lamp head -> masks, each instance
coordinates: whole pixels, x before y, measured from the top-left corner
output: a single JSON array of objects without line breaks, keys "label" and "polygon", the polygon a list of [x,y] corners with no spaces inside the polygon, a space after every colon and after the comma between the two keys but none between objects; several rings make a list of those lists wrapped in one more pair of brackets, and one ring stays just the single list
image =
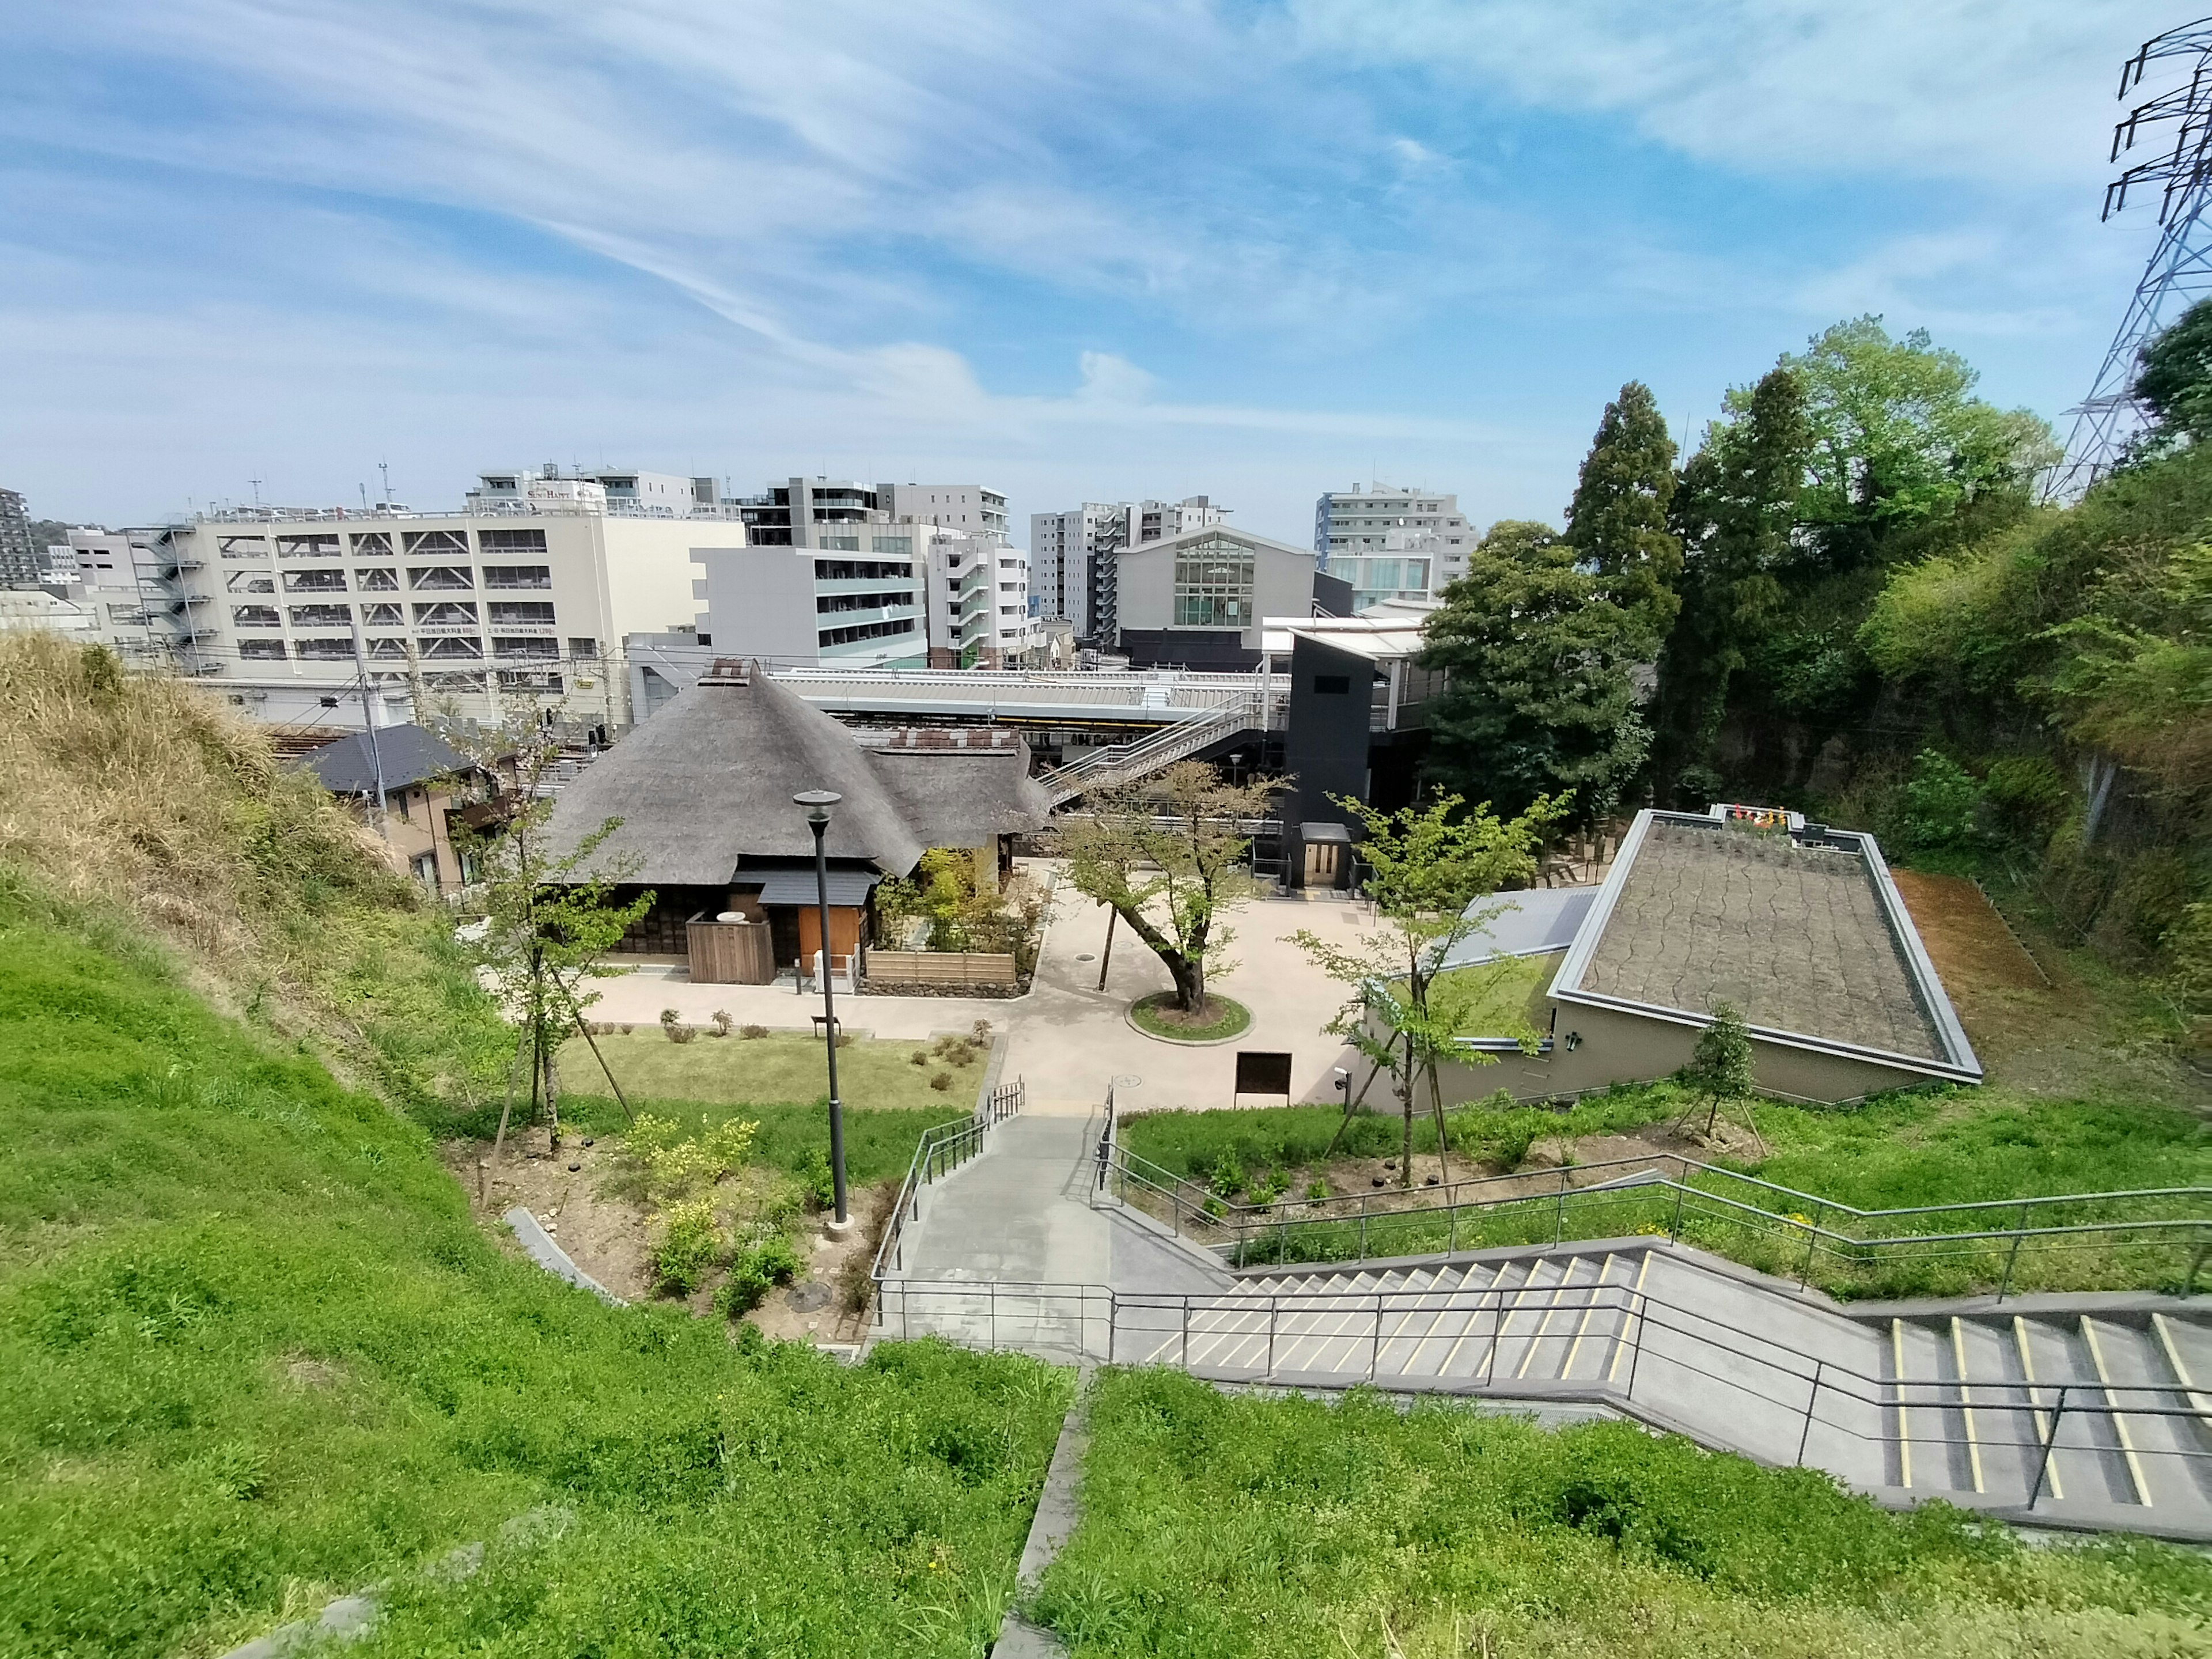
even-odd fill
[{"label": "lamp head", "polygon": [[806,821],[811,825],[824,826],[830,821],[831,809],[842,801],[842,795],[836,792],[826,790],[810,790],[798,793],[793,797],[794,803],[805,808]]}]

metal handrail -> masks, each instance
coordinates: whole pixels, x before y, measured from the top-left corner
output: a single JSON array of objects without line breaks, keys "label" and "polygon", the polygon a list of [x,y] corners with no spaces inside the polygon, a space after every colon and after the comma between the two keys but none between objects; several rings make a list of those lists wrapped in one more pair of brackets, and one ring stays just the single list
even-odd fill
[{"label": "metal handrail", "polygon": [[[1673,1154],[1561,1168],[1557,1188],[1487,1200],[1469,1194],[1510,1182],[1528,1185],[1526,1175],[1485,1177],[1422,1191],[1428,1202],[1378,1206],[1371,1193],[1316,1200],[1288,1200],[1266,1206],[1228,1204],[1204,1188],[1117,1146],[1113,1155],[1125,1195],[1131,1184],[1166,1201],[1176,1231],[1202,1237],[1243,1267],[1255,1242],[1273,1240],[1285,1261],[1294,1235],[1357,1227],[1357,1250],[1316,1259],[1364,1261],[1379,1253],[1369,1248],[1374,1232],[1401,1236],[1440,1217],[1445,1221],[1447,1254],[1458,1250],[1462,1214],[1485,1216],[1551,1207],[1554,1243],[1568,1237],[1567,1210],[1668,1194],[1674,1197],[1666,1236],[1679,1238],[1684,1215],[1729,1212],[1733,1220],[1802,1242],[1805,1251],[1796,1276],[1808,1283],[1820,1249],[1862,1266],[1881,1258],[1967,1255],[1966,1246],[2009,1243],[1998,1296],[2008,1295],[2021,1249],[2026,1242],[2094,1234],[2188,1233],[2197,1243],[2185,1286],[2191,1290],[2212,1246],[2212,1214],[2152,1216],[2031,1226],[2029,1212],[2047,1206],[2212,1197],[2212,1188],[2182,1188],[2056,1195],[1865,1211]],[[1905,1217],[2010,1209],[2019,1218],[2013,1227],[1944,1232],[1850,1233],[1822,1224],[1829,1217],[1866,1223]],[[1782,1212],[1662,1175],[1655,1165],[1669,1162],[1684,1170],[1739,1182],[1810,1206],[1814,1216]],[[1642,1179],[1574,1183],[1574,1175],[1631,1166]]]},{"label": "metal handrail", "polygon": [[903,1233],[907,1222],[918,1218],[920,1189],[939,1175],[948,1173],[973,1155],[991,1127],[1019,1112],[1025,1092],[1024,1082],[1018,1076],[1013,1085],[991,1089],[969,1116],[926,1128],[918,1141],[871,1267],[871,1278],[879,1291],[889,1272],[903,1267]]}]

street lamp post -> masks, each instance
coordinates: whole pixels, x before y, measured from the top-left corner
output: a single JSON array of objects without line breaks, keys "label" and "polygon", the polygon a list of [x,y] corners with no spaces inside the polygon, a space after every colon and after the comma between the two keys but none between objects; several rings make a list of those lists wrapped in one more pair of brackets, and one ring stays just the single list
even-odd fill
[{"label": "street lamp post", "polygon": [[793,802],[804,808],[814,840],[821,953],[821,982],[824,1001],[831,1164],[834,1194],[834,1214],[830,1231],[841,1234],[851,1227],[848,1212],[842,1108],[837,1076],[836,1048],[837,1024],[835,1014],[831,967],[832,953],[824,839],[833,807],[842,799],[839,793],[825,790],[809,790],[794,794]]}]

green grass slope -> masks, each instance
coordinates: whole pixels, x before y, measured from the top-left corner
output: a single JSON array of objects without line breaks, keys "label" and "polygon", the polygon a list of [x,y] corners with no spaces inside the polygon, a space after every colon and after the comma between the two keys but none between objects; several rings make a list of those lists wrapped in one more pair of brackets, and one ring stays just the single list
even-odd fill
[{"label": "green grass slope", "polygon": [[[210,1654],[373,1579],[392,1580],[390,1612],[366,1651],[544,1653],[978,1653],[1005,1595],[1066,1399],[1067,1378],[1033,1362],[917,1346],[884,1348],[855,1373],[795,1347],[741,1352],[724,1326],[669,1310],[611,1308],[503,1254],[475,1227],[422,1128],[338,1084],[301,1048],[288,1051],[210,1012],[148,947],[0,890],[0,1652],[46,1656]],[[460,1585],[424,1580],[414,1569],[476,1540],[490,1542],[483,1571]],[[568,1523],[507,1528],[511,1518],[548,1509]]]},{"label": "green grass slope", "polygon": [[2038,1549],[1941,1504],[1893,1515],[1844,1492],[1819,1472],[1767,1469],[1618,1422],[1546,1433],[1522,1419],[1431,1405],[1402,1414],[1377,1397],[1356,1395],[1334,1407],[1301,1398],[1231,1397],[1171,1372],[1106,1371],[1093,1395],[1081,1525],[1043,1580],[1038,1609],[1079,1659],[1339,1656],[1340,1659],[2172,1659],[2212,1650],[2212,1566],[2197,1553],[2122,1540]]}]

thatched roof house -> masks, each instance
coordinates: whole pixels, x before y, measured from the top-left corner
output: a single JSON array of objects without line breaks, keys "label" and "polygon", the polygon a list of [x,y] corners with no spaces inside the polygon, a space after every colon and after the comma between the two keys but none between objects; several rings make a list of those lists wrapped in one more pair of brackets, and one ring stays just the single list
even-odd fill
[{"label": "thatched roof house", "polygon": [[[1030,751],[1012,731],[862,732],[848,728],[749,664],[725,659],[592,764],[558,797],[548,830],[556,847],[573,848],[611,817],[620,822],[590,861],[628,887],[652,887],[658,899],[633,948],[683,955],[684,922],[732,909],[774,925],[780,963],[813,951],[813,836],[794,793],[823,788],[841,794],[825,841],[835,909],[848,910],[855,933],[873,886],[884,876],[906,876],[930,848],[991,849],[994,863],[1006,855],[1008,836],[1043,825],[1048,805],[1029,775]],[[833,951],[846,953],[845,925],[832,914]]]}]

